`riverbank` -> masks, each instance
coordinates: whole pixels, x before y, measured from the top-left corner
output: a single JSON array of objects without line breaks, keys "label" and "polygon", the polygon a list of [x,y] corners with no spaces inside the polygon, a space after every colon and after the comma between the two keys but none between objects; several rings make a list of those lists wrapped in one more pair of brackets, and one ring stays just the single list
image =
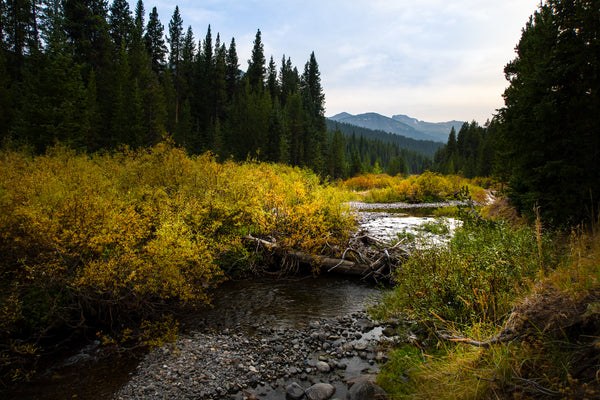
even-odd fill
[{"label": "riverbank", "polygon": [[[379,363],[386,360],[386,354],[380,350],[383,343],[392,339],[383,335],[393,330],[374,324],[363,311],[333,318],[316,320],[301,328],[291,328],[266,326],[258,328],[254,335],[249,335],[245,332],[227,329],[220,331],[206,329],[181,336],[175,343],[156,349],[143,358],[129,382],[115,394],[114,400],[151,399],[256,399],[273,400],[287,397],[300,399],[305,393],[308,398],[346,398],[350,384],[354,378],[365,375],[373,376],[379,372]],[[321,389],[330,388],[332,397],[309,397],[309,388],[318,384]]]}]

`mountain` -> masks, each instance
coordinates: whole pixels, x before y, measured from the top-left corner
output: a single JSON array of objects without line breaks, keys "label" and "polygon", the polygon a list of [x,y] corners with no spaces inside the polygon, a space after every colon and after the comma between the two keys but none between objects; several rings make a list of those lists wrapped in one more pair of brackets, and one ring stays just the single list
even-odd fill
[{"label": "mountain", "polygon": [[465,122],[455,120],[444,122],[434,123],[421,121],[415,118],[399,114],[392,116],[392,119],[403,123],[415,129],[435,138],[434,140],[446,143],[452,127],[458,132],[464,123]]},{"label": "mountain", "polygon": [[403,115],[395,115],[391,118],[373,112],[355,115],[343,112],[327,118],[331,120],[374,130],[382,131],[400,135],[417,140],[426,140],[446,143],[452,126],[458,131],[464,122],[458,121],[453,121],[438,123],[425,122]]}]

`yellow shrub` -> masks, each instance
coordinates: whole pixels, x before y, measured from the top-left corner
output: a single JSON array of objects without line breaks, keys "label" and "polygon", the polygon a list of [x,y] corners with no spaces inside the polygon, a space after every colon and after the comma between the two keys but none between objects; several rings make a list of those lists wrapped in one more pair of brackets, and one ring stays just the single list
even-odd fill
[{"label": "yellow shrub", "polygon": [[[338,189],[321,183],[319,178],[308,170],[264,163],[218,163],[210,153],[190,158],[183,150],[162,142],[153,148],[134,151],[126,148],[113,154],[88,156],[57,146],[41,157],[15,151],[0,151],[0,255],[0,342],[27,332],[33,341],[36,332],[79,325],[111,325],[116,318],[145,319],[171,302],[207,302],[207,289],[223,279],[224,272],[248,258],[240,237],[249,233],[275,237],[283,245],[314,252],[321,251],[327,240],[331,243],[346,237],[353,220],[344,205],[345,195]],[[9,359],[16,354],[0,350],[0,357]]]}]

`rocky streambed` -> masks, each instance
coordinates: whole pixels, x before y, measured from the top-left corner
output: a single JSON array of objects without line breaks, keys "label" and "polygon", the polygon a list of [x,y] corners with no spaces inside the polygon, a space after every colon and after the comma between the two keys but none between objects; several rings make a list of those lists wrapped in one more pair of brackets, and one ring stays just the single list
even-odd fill
[{"label": "rocky streambed", "polygon": [[[182,322],[183,332],[175,343],[165,345],[139,357],[114,360],[97,356],[101,350],[96,343],[67,359],[79,361],[51,368],[39,381],[9,392],[9,398],[49,400],[68,398],[83,398],[95,400],[166,399],[259,399],[263,400],[288,399],[370,399],[385,395],[373,382],[381,364],[386,362],[385,348],[388,341],[403,340],[394,335],[394,327],[378,325],[367,317],[365,310],[369,302],[378,296],[379,290],[355,280],[322,276],[283,280],[258,279],[225,283],[214,293],[213,308],[184,318]],[[362,225],[384,239],[404,228],[396,218],[405,218],[404,212],[405,205],[370,205],[352,204]]]},{"label": "rocky streambed", "polygon": [[375,374],[379,371],[379,363],[385,362],[387,356],[381,350],[382,343],[395,338],[387,337],[395,331],[390,327],[378,326],[368,319],[364,312],[355,312],[332,318],[315,320],[300,328],[274,327],[265,326],[259,328],[250,336],[247,332],[227,329],[216,331],[207,329],[182,336],[175,343],[161,347],[146,355],[132,375],[130,381],[117,392],[114,398],[119,400],[146,399],[321,399],[337,398],[365,399],[364,394],[385,394],[373,383]]}]

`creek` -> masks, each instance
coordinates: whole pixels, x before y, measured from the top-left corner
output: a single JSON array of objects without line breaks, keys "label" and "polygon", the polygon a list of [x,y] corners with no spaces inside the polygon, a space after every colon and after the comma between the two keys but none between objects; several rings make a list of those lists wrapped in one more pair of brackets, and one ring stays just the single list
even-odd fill
[{"label": "creek", "polygon": [[[329,381],[336,389],[335,397],[344,398],[347,390],[345,381],[364,373],[377,373],[381,357],[376,344],[382,337],[383,328],[372,324],[363,312],[370,302],[376,301],[382,291],[359,280],[335,276],[309,277],[282,279],[256,279],[226,282],[215,291],[211,308],[181,319],[182,334],[175,345],[168,345],[147,353],[105,357],[97,340],[67,354],[29,383],[19,385],[6,391],[2,398],[29,400],[88,399],[93,400],[157,398],[243,398],[250,393],[257,398],[267,400],[282,398],[290,382],[298,382],[305,388],[318,381]],[[360,210],[361,226],[383,240],[393,239],[396,233],[414,229],[415,225],[430,221],[431,207],[397,210]]]}]

